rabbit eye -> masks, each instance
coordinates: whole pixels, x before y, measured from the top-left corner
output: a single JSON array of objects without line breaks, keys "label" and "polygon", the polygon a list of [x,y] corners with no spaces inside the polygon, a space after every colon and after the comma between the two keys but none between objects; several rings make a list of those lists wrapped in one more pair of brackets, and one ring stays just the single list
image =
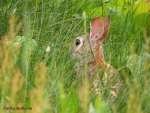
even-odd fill
[{"label": "rabbit eye", "polygon": [[79,39],[76,39],[76,46],[77,46],[81,43]]}]

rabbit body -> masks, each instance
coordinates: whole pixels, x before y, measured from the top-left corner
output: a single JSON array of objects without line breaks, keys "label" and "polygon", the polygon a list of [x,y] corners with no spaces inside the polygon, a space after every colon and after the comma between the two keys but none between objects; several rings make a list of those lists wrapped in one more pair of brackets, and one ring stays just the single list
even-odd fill
[{"label": "rabbit body", "polygon": [[[113,68],[110,64],[105,61],[103,51],[103,38],[104,40],[108,33],[108,31],[110,20],[110,16],[103,20],[100,16],[98,16],[91,20],[90,25],[90,33],[88,34],[83,35],[76,38],[76,42],[73,49],[72,56],[76,56],[77,60],[78,58],[76,74],[78,75],[82,72],[84,65],[85,58],[87,57],[88,61],[88,76],[90,77],[94,76],[95,78],[93,82],[93,87],[92,89],[96,91],[96,93],[100,94],[102,98],[106,88],[108,93],[109,91],[109,97],[112,98],[116,97],[118,93],[121,86],[121,80],[118,73],[115,68]],[[102,78],[101,80],[100,82],[100,78]],[[87,40],[87,44],[86,42]]]}]

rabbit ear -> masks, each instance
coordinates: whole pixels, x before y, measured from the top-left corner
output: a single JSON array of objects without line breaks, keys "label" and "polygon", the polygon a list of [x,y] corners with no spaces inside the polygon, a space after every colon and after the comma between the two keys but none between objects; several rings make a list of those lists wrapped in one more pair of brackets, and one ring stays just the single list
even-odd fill
[{"label": "rabbit ear", "polygon": [[95,18],[91,20],[90,25],[90,39],[92,40],[96,40],[101,39],[99,38],[103,35],[104,29],[104,22],[102,18],[103,17],[97,16],[99,17],[95,17]]},{"label": "rabbit ear", "polygon": [[108,30],[110,22],[110,15],[105,19],[104,20],[104,30],[103,34],[100,39],[101,41],[107,36],[108,32]]}]

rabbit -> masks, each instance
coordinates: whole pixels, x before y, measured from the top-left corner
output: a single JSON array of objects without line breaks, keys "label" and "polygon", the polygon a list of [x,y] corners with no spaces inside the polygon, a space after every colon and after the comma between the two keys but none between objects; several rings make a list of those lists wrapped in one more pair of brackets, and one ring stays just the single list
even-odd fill
[{"label": "rabbit", "polygon": [[[105,61],[103,51],[103,41],[106,37],[107,36],[110,22],[110,15],[105,19],[104,19],[100,16],[98,16],[94,18],[90,21],[90,30],[88,34],[82,35],[76,38],[75,44],[73,48],[73,50],[71,54],[72,57],[76,57],[78,61],[77,60],[77,64],[76,75],[79,75],[83,69],[84,65],[85,56],[87,56],[88,62],[88,68],[87,66],[88,72],[88,76],[90,77],[94,76],[95,80],[93,82],[93,86],[92,90],[94,90],[102,97],[104,93],[107,85],[109,85],[109,90],[108,88],[109,94],[107,95],[111,98],[113,98],[117,97],[117,95],[121,86],[121,80],[118,73],[115,68]],[[102,78],[102,81],[99,86],[99,79]],[[88,38],[88,43],[86,43],[86,41]],[[103,75],[103,77],[99,77],[99,76]],[[97,72],[98,69],[98,74]],[[95,76],[93,75],[97,75]]]}]

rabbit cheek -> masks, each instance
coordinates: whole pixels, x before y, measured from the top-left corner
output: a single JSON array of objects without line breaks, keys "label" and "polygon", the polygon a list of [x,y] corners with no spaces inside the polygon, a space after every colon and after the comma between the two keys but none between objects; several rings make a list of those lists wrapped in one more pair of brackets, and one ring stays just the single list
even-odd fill
[{"label": "rabbit cheek", "polygon": [[75,45],[72,53],[71,52],[71,57],[77,56],[75,55],[79,52],[83,45],[83,43],[82,41],[79,45]]},{"label": "rabbit cheek", "polygon": [[80,43],[80,45],[76,46],[76,48],[74,52],[74,53],[78,53],[79,50],[80,52],[81,47],[82,49],[83,43]]}]

